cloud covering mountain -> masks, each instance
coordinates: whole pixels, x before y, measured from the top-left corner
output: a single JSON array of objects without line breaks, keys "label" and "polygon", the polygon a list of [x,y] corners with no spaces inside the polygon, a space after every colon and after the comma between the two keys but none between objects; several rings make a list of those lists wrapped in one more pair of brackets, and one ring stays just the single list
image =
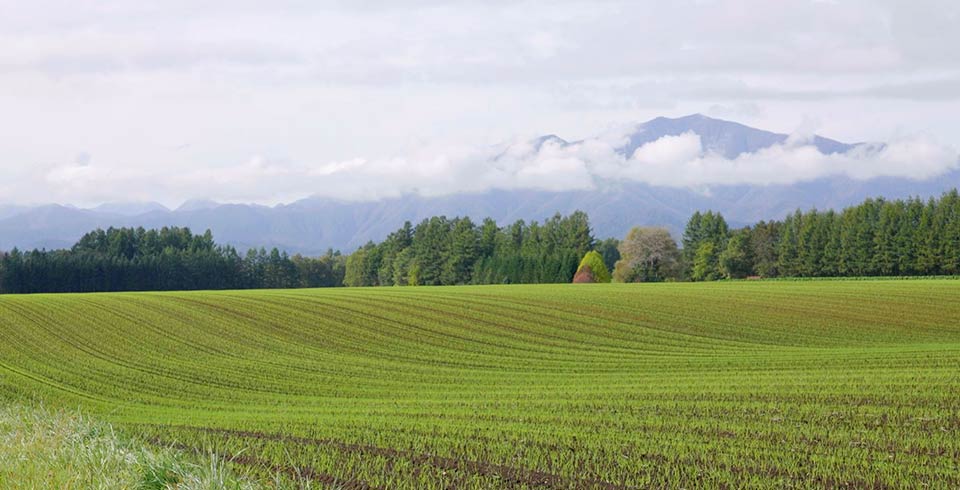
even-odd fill
[{"label": "cloud covering mountain", "polygon": [[[777,134],[697,114],[676,119],[662,118],[609,130],[597,136],[570,143],[556,136],[514,141],[500,145],[426,146],[409,155],[386,158],[360,158],[317,164],[273,160],[258,157],[234,166],[200,167],[172,164],[168,166],[119,168],[85,159],[51,168],[34,178],[38,181],[18,183],[26,188],[47,187],[50,194],[67,199],[100,195],[109,196],[126,189],[149,189],[152,195],[211,198],[223,201],[258,201],[265,196],[289,196],[288,201],[308,195],[360,202],[413,194],[424,197],[503,190],[534,189],[554,192],[599,189],[607,182],[630,182],[662,187],[706,191],[713,186],[795,184],[830,177],[847,177],[860,180],[887,177],[926,180],[958,168],[957,152],[922,135],[901,137],[885,143],[845,144],[809,133]],[[16,189],[6,194],[16,196]]]},{"label": "cloud covering mountain", "polygon": [[[704,191],[723,184],[790,185],[833,176],[925,178],[952,168],[949,146],[960,142],[960,63],[960,3],[952,0],[811,1],[807,0],[680,0],[673,2],[600,1],[446,2],[427,0],[305,2],[297,0],[266,2],[109,0],[86,2],[0,0],[0,202],[22,205],[58,202],[87,207],[114,202],[158,202],[169,208],[194,199],[274,205],[317,195],[357,202],[409,195],[437,197],[452,193],[535,188],[558,192],[598,189],[611,181]],[[634,122],[695,112],[736,120],[787,135],[754,133],[718,152],[708,122],[686,135],[669,127],[688,123],[662,120],[642,131]],[[828,149],[817,142],[813,130],[843,141],[883,141],[886,145]],[[541,130],[563,137],[537,140]]]},{"label": "cloud covering mountain", "polygon": [[256,160],[217,172],[204,168],[155,171],[113,171],[88,161],[60,167],[46,177],[67,188],[146,186],[193,191],[223,187],[234,200],[259,192],[314,194],[309,198],[276,207],[236,204],[220,205],[209,200],[193,200],[172,211],[153,203],[114,204],[86,210],[51,205],[32,209],[10,208],[0,218],[0,248],[68,245],[83,233],[99,226],[189,226],[198,230],[211,228],[220,240],[239,246],[279,246],[295,252],[318,253],[329,247],[349,250],[371,239],[380,239],[407,220],[415,221],[437,214],[492,217],[500,221],[542,219],[556,212],[588,211],[598,236],[622,236],[632,224],[665,225],[677,232],[694,209],[718,209],[736,224],[780,217],[798,207],[842,207],[876,194],[888,197],[929,196],[960,184],[957,152],[926,137],[906,137],[883,143],[848,144],[808,133],[778,134],[700,115],[657,119],[604,132],[596,137],[571,142],[554,135],[497,145],[424,150],[420,155],[382,159],[359,159],[314,166]]}]

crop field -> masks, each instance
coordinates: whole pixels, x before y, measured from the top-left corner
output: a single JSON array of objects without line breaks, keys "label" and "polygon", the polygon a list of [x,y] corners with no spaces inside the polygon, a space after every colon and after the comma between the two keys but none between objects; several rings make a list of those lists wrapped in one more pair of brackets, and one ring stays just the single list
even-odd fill
[{"label": "crop field", "polygon": [[312,482],[315,488],[454,489],[811,488],[960,488],[960,280],[876,281],[748,282],[626,285],[555,285],[0,296],[0,401],[33,399],[93,414],[155,444],[219,454],[267,482],[278,476]]}]

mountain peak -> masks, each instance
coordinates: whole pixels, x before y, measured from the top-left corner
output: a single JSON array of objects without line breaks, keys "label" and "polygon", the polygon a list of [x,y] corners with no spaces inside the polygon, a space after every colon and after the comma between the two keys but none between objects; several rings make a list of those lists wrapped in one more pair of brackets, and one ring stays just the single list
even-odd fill
[{"label": "mountain peak", "polygon": [[568,142],[562,138],[554,134],[548,134],[537,138],[532,142],[535,148],[538,150],[545,144],[549,142],[549,143],[558,144],[562,146],[568,144]]},{"label": "mountain peak", "polygon": [[132,201],[134,202],[108,202],[92,208],[89,210],[100,212],[115,214],[123,216],[135,216],[155,211],[168,211],[169,209],[159,203],[150,201],[148,202]]},{"label": "mountain peak", "polygon": [[707,121],[730,122],[732,121],[728,121],[712,118],[699,113],[695,113],[677,117],[658,116],[642,124],[647,124],[655,122],[664,122],[668,121],[689,123],[699,121]]},{"label": "mountain peak", "polygon": [[175,210],[178,212],[191,211],[195,211],[218,208],[221,205],[215,201],[207,199],[192,199],[185,202]]},{"label": "mountain peak", "polygon": [[[666,136],[675,136],[690,132],[699,135],[704,150],[720,154],[726,158],[733,159],[744,153],[752,153],[765,148],[786,142],[790,135],[762,130],[732,121],[716,119],[698,113],[676,118],[658,117],[638,125],[635,132],[629,135],[629,142],[620,150],[623,155],[631,155],[641,146]],[[845,152],[854,146],[818,136],[814,136],[812,143],[821,152],[827,154]]]},{"label": "mountain peak", "polygon": [[[675,118],[678,120],[684,120],[688,121],[695,120],[701,120],[722,121],[719,119],[717,119],[706,116],[701,113],[695,113]],[[728,120],[723,122],[729,122]]]}]

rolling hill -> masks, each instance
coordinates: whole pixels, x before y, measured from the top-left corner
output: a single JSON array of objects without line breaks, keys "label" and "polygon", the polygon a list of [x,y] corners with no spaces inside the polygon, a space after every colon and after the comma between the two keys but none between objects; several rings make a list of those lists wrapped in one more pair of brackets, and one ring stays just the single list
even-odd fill
[{"label": "rolling hill", "polygon": [[47,405],[77,407],[157,443],[203,453],[212,450],[268,480],[275,473],[305,475],[323,488],[594,489],[673,488],[954,488],[960,485],[960,419],[958,415],[960,344],[960,281],[944,280],[872,281],[747,282],[628,285],[568,285],[0,296],[0,400],[39,399]]}]

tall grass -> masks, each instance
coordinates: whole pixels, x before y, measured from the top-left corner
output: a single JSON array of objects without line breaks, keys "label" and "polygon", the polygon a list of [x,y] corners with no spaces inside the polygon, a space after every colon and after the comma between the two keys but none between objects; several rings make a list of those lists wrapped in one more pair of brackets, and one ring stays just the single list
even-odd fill
[{"label": "tall grass", "polygon": [[153,449],[119,433],[110,425],[96,421],[78,412],[51,409],[41,406],[10,405],[0,407],[0,489],[63,489],[202,490],[211,489],[252,490],[259,487],[232,473],[223,460],[209,454],[204,461],[197,461],[190,456],[168,448]]}]

